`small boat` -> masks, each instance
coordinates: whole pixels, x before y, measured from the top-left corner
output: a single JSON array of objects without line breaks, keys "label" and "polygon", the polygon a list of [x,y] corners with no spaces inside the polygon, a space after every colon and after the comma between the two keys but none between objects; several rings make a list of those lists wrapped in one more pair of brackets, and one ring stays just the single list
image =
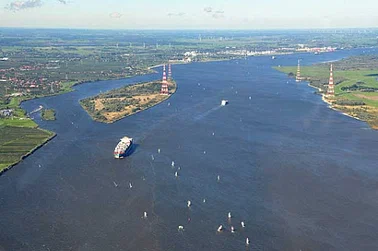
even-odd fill
[{"label": "small boat", "polygon": [[222,100],[221,102],[221,106],[225,106],[230,102],[227,100]]},{"label": "small boat", "polygon": [[220,225],[217,230],[217,232],[219,232],[223,231],[223,225]]}]

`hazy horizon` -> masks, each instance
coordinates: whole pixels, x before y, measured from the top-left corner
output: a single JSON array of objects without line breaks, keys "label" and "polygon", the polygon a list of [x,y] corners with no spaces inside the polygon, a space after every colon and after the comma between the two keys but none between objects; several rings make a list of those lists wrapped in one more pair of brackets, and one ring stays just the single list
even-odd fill
[{"label": "hazy horizon", "polygon": [[298,0],[288,0],[283,3],[277,0],[270,0],[266,2],[253,2],[246,0],[236,0],[232,2],[209,0],[201,1],[197,0],[187,1],[162,0],[158,2],[150,0],[144,0],[126,3],[119,0],[109,0],[105,3],[86,0],[3,0],[0,4],[0,22],[3,27],[14,28],[67,28],[90,29],[104,29],[117,30],[122,29],[145,30],[153,29],[170,30],[205,30],[209,29],[224,30],[259,30],[308,29],[373,28],[378,27],[378,18],[375,13],[378,3],[372,0],[365,0],[353,3],[342,0],[328,1],[324,0],[303,2]]}]

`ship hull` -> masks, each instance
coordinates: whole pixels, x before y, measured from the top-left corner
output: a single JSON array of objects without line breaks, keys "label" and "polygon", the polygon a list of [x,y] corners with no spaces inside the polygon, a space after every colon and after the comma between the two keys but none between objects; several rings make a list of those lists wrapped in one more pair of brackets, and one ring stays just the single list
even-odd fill
[{"label": "ship hull", "polygon": [[131,142],[128,148],[121,152],[115,153],[114,154],[114,158],[118,159],[122,159],[126,157],[133,145],[132,142]]}]

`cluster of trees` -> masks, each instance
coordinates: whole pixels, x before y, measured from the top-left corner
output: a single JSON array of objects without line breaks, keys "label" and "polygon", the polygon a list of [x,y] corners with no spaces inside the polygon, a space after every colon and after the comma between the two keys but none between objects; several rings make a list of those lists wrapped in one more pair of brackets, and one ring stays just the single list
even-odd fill
[{"label": "cluster of trees", "polygon": [[335,103],[333,104],[342,105],[353,106],[357,106],[366,105],[363,101],[347,100],[337,100],[333,102]]},{"label": "cluster of trees", "polygon": [[95,103],[93,99],[94,98],[90,98],[86,99],[80,100],[80,104],[90,113],[91,113],[91,114],[95,112]]},{"label": "cluster of trees", "polygon": [[353,91],[370,92],[377,92],[378,90],[378,88],[374,87],[361,86],[361,84],[365,84],[363,82],[359,82],[359,83],[354,84],[350,86],[342,87],[341,88],[342,91]]}]

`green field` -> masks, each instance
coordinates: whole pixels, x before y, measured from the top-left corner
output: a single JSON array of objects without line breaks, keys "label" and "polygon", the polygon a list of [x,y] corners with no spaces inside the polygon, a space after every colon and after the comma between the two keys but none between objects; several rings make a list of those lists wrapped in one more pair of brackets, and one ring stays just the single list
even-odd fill
[{"label": "green field", "polygon": [[22,157],[26,155],[45,142],[55,134],[45,130],[39,129],[36,123],[25,115],[25,111],[18,107],[20,99],[14,98],[12,101],[12,108],[15,109],[13,115],[9,118],[0,118],[0,174],[5,169],[21,160]]},{"label": "green field", "polygon": [[[378,97],[378,92],[374,92],[342,90],[343,86],[345,89],[354,85],[362,85],[365,89],[369,87],[374,88],[378,88],[377,76],[373,76],[378,73],[378,69],[376,70],[338,70],[334,68],[335,95],[335,99],[340,99],[355,100],[362,101],[369,105],[373,106],[378,107],[378,101],[373,100],[368,98],[363,98],[358,95],[362,95],[370,97]],[[327,89],[328,83],[329,73],[329,69],[328,65],[317,65],[315,66],[301,67],[301,76],[307,78],[310,84],[315,87],[320,88],[325,93]],[[290,73],[296,72],[296,67],[276,67],[275,69],[289,74]]]},{"label": "green field", "polygon": [[43,130],[37,128],[29,127],[20,127],[0,126],[0,173],[9,166],[18,162],[20,159],[42,144],[51,137],[53,136],[53,133]]},{"label": "green field", "polygon": [[[329,100],[333,107],[348,114],[366,121],[374,128],[378,128],[378,59],[374,56],[359,56],[345,59],[333,63],[333,67],[335,88],[335,97]],[[328,87],[329,72],[330,64],[319,64],[317,65],[301,67],[301,76],[313,86],[320,89],[319,94],[325,94]],[[297,69],[296,65],[288,67],[274,67],[280,71],[286,73],[290,76],[294,77]]]}]

